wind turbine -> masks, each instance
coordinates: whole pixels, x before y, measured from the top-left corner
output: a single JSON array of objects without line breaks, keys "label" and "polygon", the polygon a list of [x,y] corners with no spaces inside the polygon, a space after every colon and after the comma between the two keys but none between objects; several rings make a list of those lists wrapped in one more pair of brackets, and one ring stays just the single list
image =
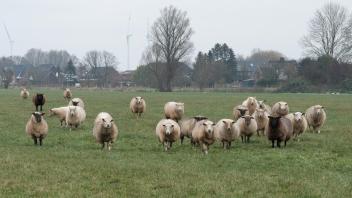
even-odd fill
[{"label": "wind turbine", "polygon": [[132,36],[132,34],[130,32],[130,28],[131,16],[129,16],[128,23],[127,33],[126,37],[127,43],[127,70],[128,70],[132,69],[130,67],[130,39]]},{"label": "wind turbine", "polygon": [[15,41],[13,40],[12,40],[6,25],[4,23],[3,25],[5,30],[9,41],[10,47],[10,56],[12,59],[13,51],[13,46]]}]

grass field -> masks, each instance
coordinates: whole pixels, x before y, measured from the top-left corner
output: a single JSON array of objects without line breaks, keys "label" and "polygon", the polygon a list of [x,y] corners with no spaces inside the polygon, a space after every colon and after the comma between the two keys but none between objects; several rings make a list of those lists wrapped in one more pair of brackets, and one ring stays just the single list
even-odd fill
[{"label": "grass field", "polygon": [[[24,132],[25,124],[34,108],[30,100],[21,100],[18,89],[0,90],[0,197],[179,197],[335,197],[351,197],[352,191],[352,104],[352,95],[288,94],[203,93],[153,93],[80,90],[73,90],[74,96],[82,98],[86,103],[87,119],[83,126],[71,132],[59,126],[59,121],[55,118],[46,116],[49,126],[49,133],[42,147],[34,146],[32,141]],[[164,152],[155,135],[155,124],[162,118],[163,106],[168,100],[184,101],[186,117],[200,114],[208,116],[214,122],[222,118],[230,118],[233,106],[239,103],[250,95],[265,99],[271,103],[281,100],[288,101],[291,111],[304,111],[308,107],[315,104],[325,105],[328,119],[320,134],[304,133],[300,142],[290,141],[285,149],[272,149],[269,141],[263,137],[253,137],[251,143],[245,145],[236,140],[231,150],[224,151],[218,143],[212,145],[208,155],[203,155],[199,149],[192,148],[187,139],[185,145],[175,144],[170,152]],[[96,144],[91,132],[95,116],[103,110],[112,114],[119,128],[120,135],[111,152],[100,150],[100,145]],[[129,110],[129,102],[132,96],[142,95],[147,101],[147,111],[141,120],[136,121]],[[41,90],[37,88],[29,92],[44,91],[48,99],[44,108],[46,113],[51,108],[65,105],[61,90],[49,89]]]}]

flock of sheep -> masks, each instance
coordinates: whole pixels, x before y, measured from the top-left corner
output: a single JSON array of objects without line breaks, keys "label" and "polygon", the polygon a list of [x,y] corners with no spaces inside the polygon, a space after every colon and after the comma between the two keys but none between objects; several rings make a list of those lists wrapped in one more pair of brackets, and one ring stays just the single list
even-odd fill
[{"label": "flock of sheep", "polygon": [[[185,136],[190,138],[191,144],[195,146],[199,145],[203,152],[207,155],[210,145],[217,141],[221,142],[224,149],[229,149],[232,142],[241,137],[242,142],[249,143],[251,138],[254,134],[266,136],[272,143],[274,149],[276,143],[277,147],[281,146],[282,141],[286,147],[286,142],[292,138],[299,140],[299,136],[306,131],[309,126],[314,132],[320,133],[320,128],[324,125],[326,118],[326,114],[322,105],[315,105],[308,108],[305,113],[299,112],[289,113],[289,107],[287,103],[282,101],[276,103],[271,107],[263,101],[258,100],[254,97],[249,97],[241,104],[233,108],[233,119],[222,119],[215,123],[204,116],[196,116],[188,119],[183,118],[184,112],[184,103],[174,102],[167,102],[164,107],[164,118],[157,123],[156,130],[156,135],[159,141],[167,152],[172,146],[172,144],[180,139],[182,144]],[[64,92],[64,98],[69,100],[68,106],[49,109],[50,114],[58,117],[62,127],[63,123],[71,129],[79,127],[86,118],[86,113],[84,107],[84,102],[79,98],[75,98],[71,99],[72,95],[71,90],[67,89]],[[98,143],[102,144],[102,149],[106,146],[110,151],[112,145],[116,140],[118,136],[118,129],[111,115],[105,112],[101,112],[97,116],[94,122],[93,135]],[[36,107],[36,111],[31,116],[26,125],[26,133],[32,137],[36,146],[39,139],[39,144],[42,145],[42,141],[48,133],[48,126],[43,117],[42,107],[45,103],[45,95],[36,93],[33,97],[33,103]],[[146,110],[146,102],[141,96],[131,98],[130,107],[131,112],[137,116],[137,120]],[[21,97],[28,98],[30,93],[25,89],[21,89]]]}]

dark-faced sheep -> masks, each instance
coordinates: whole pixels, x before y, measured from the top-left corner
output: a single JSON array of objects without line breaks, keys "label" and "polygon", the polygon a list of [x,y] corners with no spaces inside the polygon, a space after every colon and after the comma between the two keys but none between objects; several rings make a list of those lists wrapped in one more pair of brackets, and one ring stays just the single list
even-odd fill
[{"label": "dark-faced sheep", "polygon": [[281,142],[284,141],[284,146],[286,146],[287,141],[290,139],[293,133],[293,127],[291,121],[288,119],[287,118],[278,116],[278,117],[269,116],[268,115],[269,119],[268,125],[265,130],[266,130],[265,134],[266,134],[268,138],[272,143],[272,148],[276,147],[275,146],[275,140],[277,144],[277,147],[280,147]]},{"label": "dark-faced sheep", "polygon": [[84,110],[85,106],[85,105],[82,99],[78,98],[74,98],[71,100],[70,101],[68,105],[69,106],[79,106],[83,108]]},{"label": "dark-faced sheep", "polygon": [[42,111],[42,107],[43,107],[46,101],[46,98],[44,94],[40,93],[37,93],[33,96],[32,101],[33,103],[36,108],[36,110],[37,112],[40,106],[40,111]]},{"label": "dark-faced sheep", "polygon": [[241,117],[249,114],[248,108],[246,106],[242,105],[239,105],[233,108],[233,113],[234,121],[236,121]]},{"label": "dark-faced sheep", "polygon": [[43,117],[43,115],[46,113],[37,112],[33,112],[31,116],[26,125],[25,131],[33,140],[35,145],[37,145],[39,139],[39,145],[42,146],[42,142],[45,137],[47,136],[48,132],[48,127],[47,123]]}]

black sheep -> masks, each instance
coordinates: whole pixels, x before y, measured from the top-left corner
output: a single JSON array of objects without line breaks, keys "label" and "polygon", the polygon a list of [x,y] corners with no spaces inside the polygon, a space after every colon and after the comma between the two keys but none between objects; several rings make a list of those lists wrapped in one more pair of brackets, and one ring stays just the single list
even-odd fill
[{"label": "black sheep", "polygon": [[33,103],[36,107],[36,111],[38,111],[38,107],[40,106],[40,111],[42,111],[42,107],[45,103],[46,99],[45,95],[40,93],[37,93],[33,96],[32,101]]}]

